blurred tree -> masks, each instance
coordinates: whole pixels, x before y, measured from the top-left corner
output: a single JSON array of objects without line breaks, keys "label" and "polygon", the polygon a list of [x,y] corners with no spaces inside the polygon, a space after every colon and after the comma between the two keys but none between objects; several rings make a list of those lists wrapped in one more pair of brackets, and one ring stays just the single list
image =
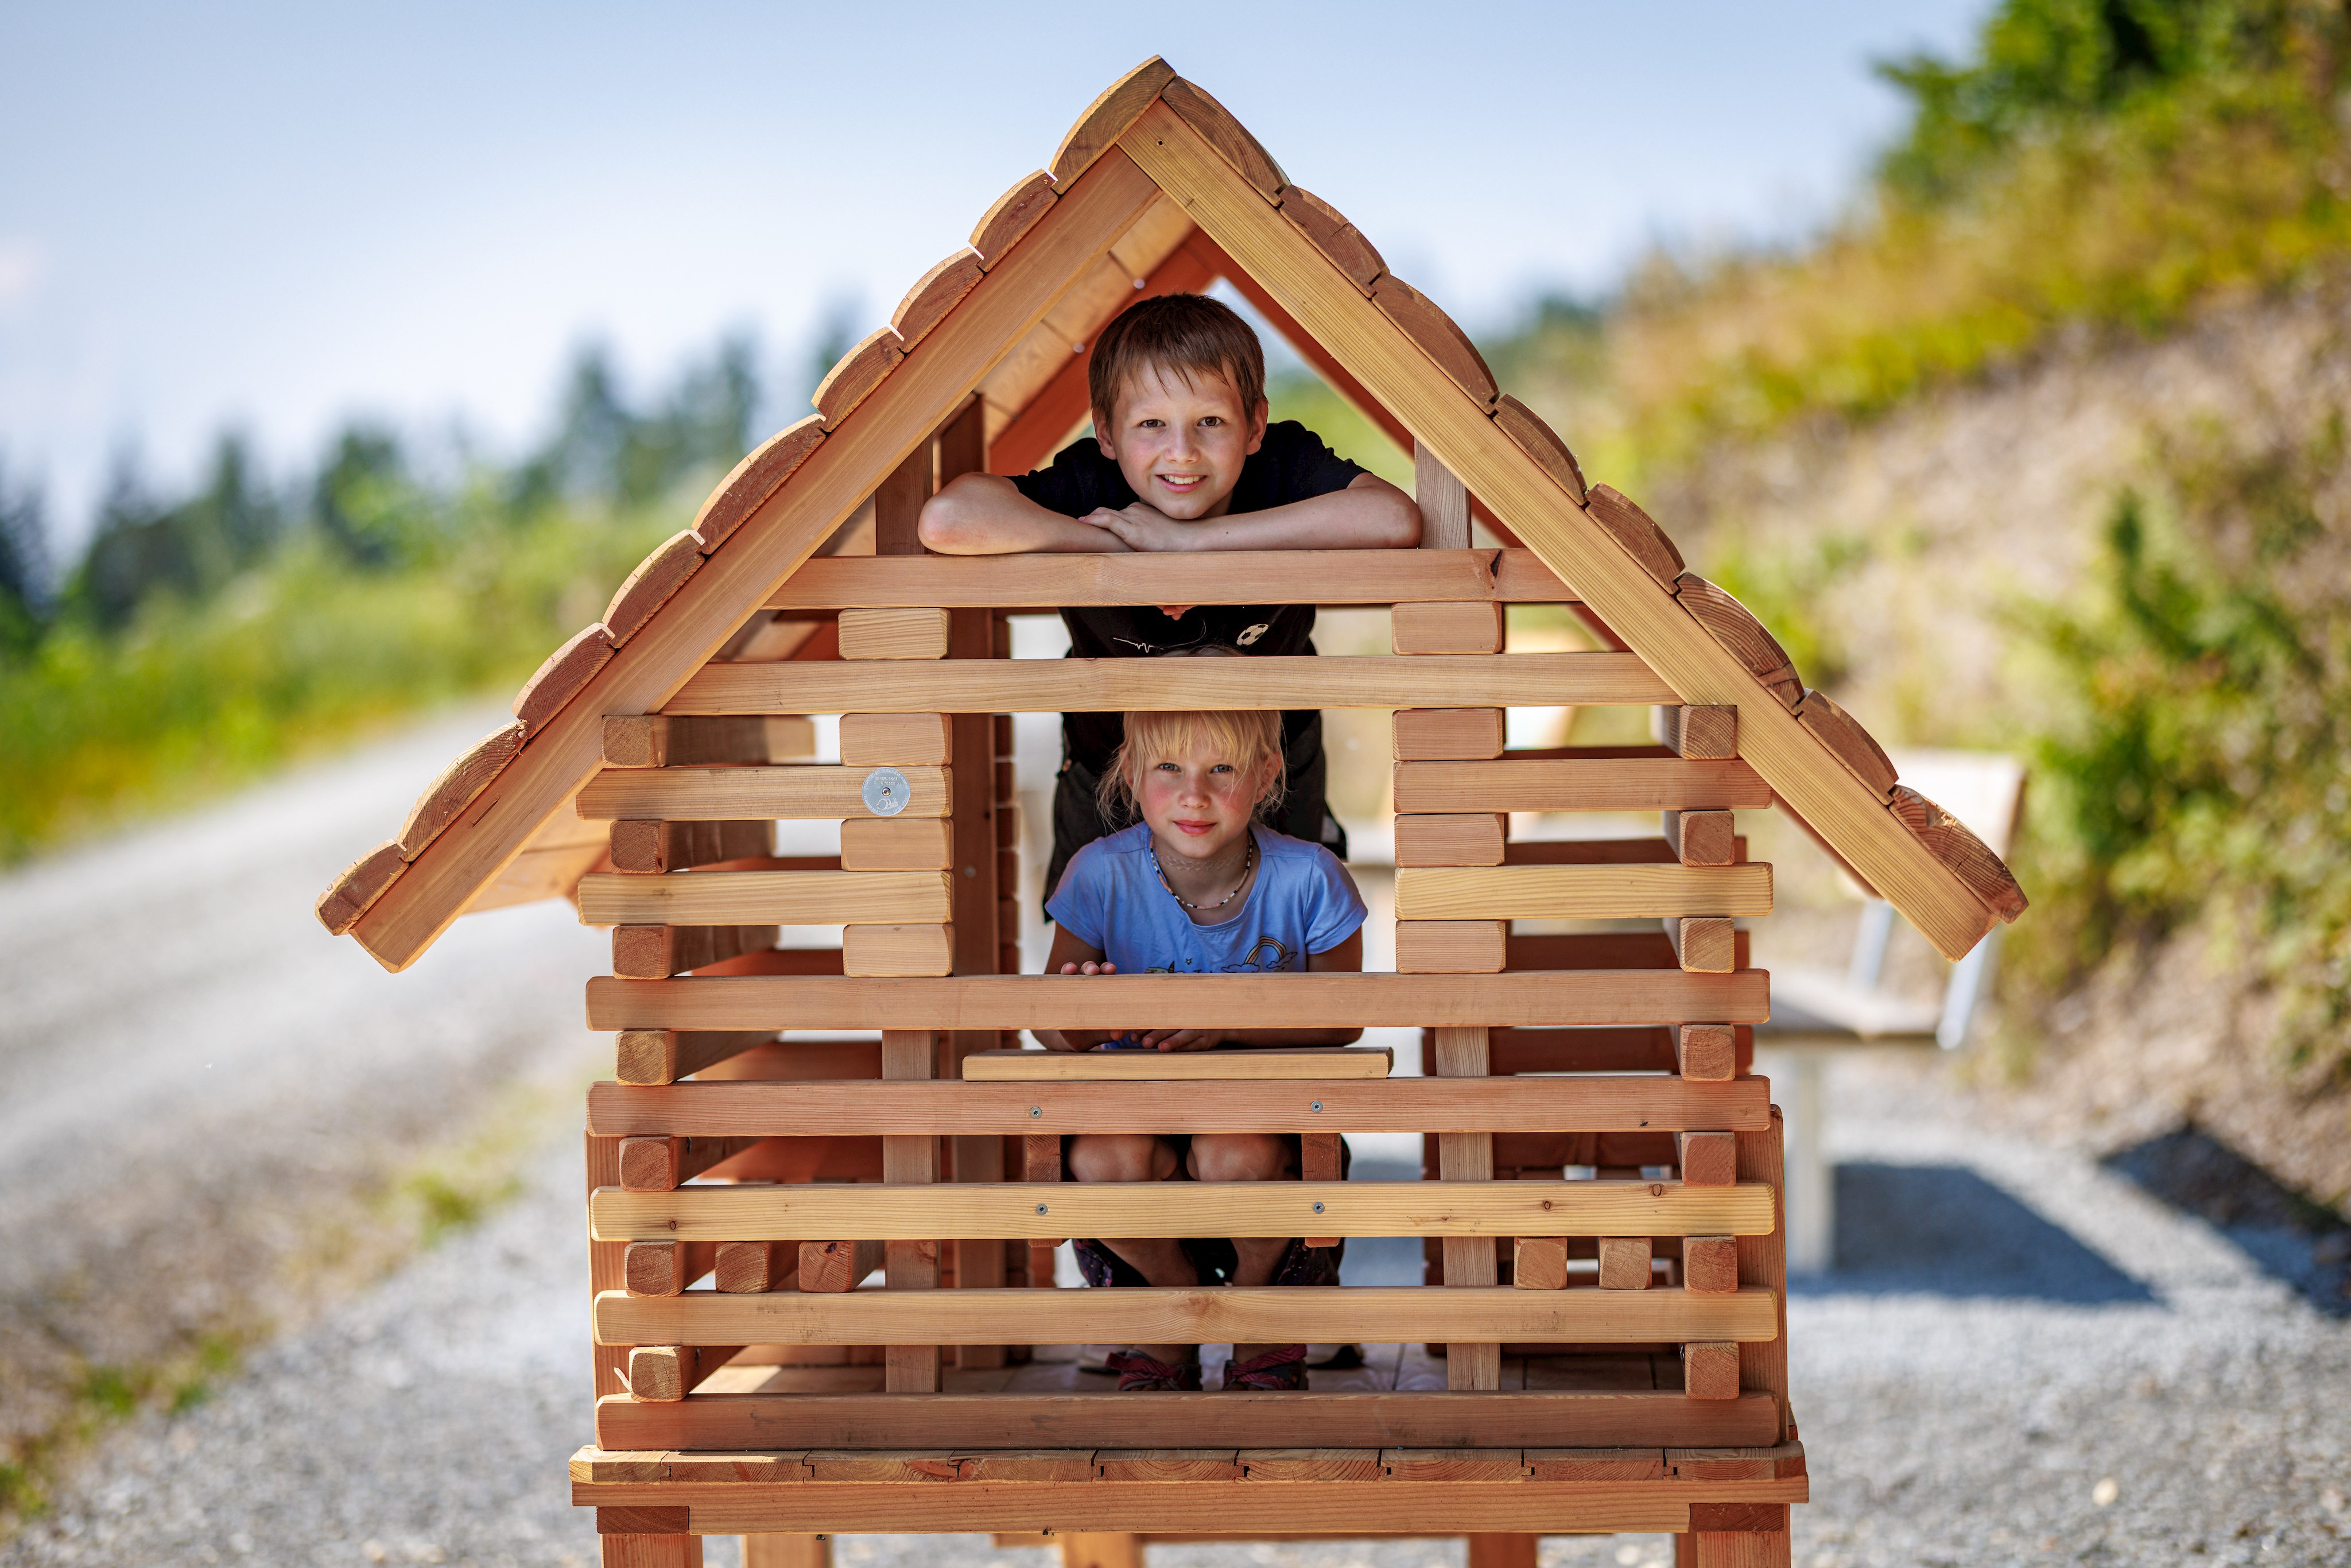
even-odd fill
[{"label": "blurred tree", "polygon": [[0,467],[0,659],[20,656],[37,643],[43,631],[49,591],[44,497],[37,486],[14,484],[4,467]]},{"label": "blurred tree", "polygon": [[690,364],[665,402],[642,415],[626,405],[606,349],[594,343],[578,350],[567,382],[556,431],[544,447],[517,469],[511,491],[517,512],[528,514],[559,498],[597,502],[610,507],[634,507],[660,500],[687,476],[724,472],[749,448],[752,413],[758,396],[754,348],[747,334],[725,337],[707,362]]},{"label": "blurred tree", "polygon": [[164,505],[147,489],[134,453],[118,455],[90,546],[64,590],[63,605],[68,612],[108,629],[124,624],[149,594],[164,590],[193,600],[208,596],[267,555],[283,534],[285,514],[277,498],[260,482],[244,436],[225,432],[218,440],[204,488],[177,505]]},{"label": "blurred tree", "polygon": [[1880,172],[1895,195],[1929,204],[1953,198],[2016,142],[2043,129],[2114,115],[2193,84],[2233,88],[2283,76],[2296,95],[2317,106],[2332,99],[2346,37],[2344,8],[2314,0],[2004,0],[1980,34],[1979,58],[1964,66],[1926,53],[1878,65],[1879,73],[1911,99],[1915,115],[1908,134],[1884,156]]}]

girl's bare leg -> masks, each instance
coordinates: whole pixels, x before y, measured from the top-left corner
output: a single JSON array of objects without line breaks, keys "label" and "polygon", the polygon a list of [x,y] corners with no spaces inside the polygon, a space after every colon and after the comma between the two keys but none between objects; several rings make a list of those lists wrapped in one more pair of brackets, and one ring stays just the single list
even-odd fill
[{"label": "girl's bare leg", "polygon": [[[1190,1173],[1196,1181],[1225,1182],[1294,1179],[1299,1176],[1296,1139],[1278,1134],[1195,1134],[1189,1158]],[[1270,1285],[1290,1244],[1290,1238],[1233,1238],[1238,1260],[1232,1282],[1236,1287]],[[1236,1343],[1233,1354],[1238,1363],[1283,1346],[1271,1343]]]},{"label": "girl's bare leg", "polygon": [[[1153,1134],[1082,1134],[1070,1140],[1065,1166],[1072,1179],[1084,1182],[1137,1182],[1171,1180],[1177,1175],[1177,1157],[1172,1143]],[[1199,1283],[1196,1270],[1176,1238],[1102,1239],[1100,1242],[1136,1270],[1153,1286],[1194,1287]],[[1135,1344],[1135,1351],[1175,1365],[1198,1360],[1197,1344]]]}]

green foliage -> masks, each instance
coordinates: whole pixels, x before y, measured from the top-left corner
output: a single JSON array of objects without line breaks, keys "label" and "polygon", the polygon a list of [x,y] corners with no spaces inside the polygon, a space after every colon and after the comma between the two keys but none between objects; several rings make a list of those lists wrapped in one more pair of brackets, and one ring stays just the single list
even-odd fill
[{"label": "green foliage", "polygon": [[1987,23],[1976,60],[1964,66],[1922,57],[1885,68],[1914,100],[1909,131],[1886,156],[1874,198],[1819,243],[1790,256],[1744,253],[1696,260],[1655,256],[1633,280],[1605,329],[1607,374],[1644,461],[1687,461],[1712,439],[1766,433],[1810,414],[1869,417],[1925,389],[2021,358],[2068,327],[2144,334],[2164,331],[2216,297],[2294,286],[2351,251],[2351,151],[2335,108],[2346,44],[2342,17],[2292,0],[2008,0]]},{"label": "green foliage", "polygon": [[1384,433],[1317,376],[1308,371],[1278,372],[1269,378],[1268,395],[1270,420],[1298,420],[1323,439],[1335,453],[1409,490],[1413,487],[1414,463],[1409,451],[1401,452]]},{"label": "green foliage", "polygon": [[2161,498],[2125,494],[2112,510],[2099,579],[2086,604],[2035,611],[2024,622],[2051,663],[2071,717],[2042,747],[2034,842],[2070,942],[2043,951],[2058,979],[2125,941],[2155,937],[2199,918],[2219,931],[2231,956],[2280,989],[2285,1003],[2283,1040],[2294,1065],[2351,1073],[2351,860],[2341,850],[2351,838],[2351,580],[2340,507],[2351,476],[2340,415],[2320,438],[2300,447],[2241,456],[2218,445],[2165,454]]}]

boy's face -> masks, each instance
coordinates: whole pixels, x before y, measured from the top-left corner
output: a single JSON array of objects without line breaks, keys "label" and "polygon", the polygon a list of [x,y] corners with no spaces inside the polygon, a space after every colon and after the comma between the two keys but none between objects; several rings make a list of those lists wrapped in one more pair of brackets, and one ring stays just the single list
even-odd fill
[{"label": "boy's face", "polygon": [[1214,859],[1238,841],[1249,826],[1256,805],[1270,786],[1278,761],[1269,758],[1246,770],[1204,737],[1181,755],[1163,754],[1146,765],[1134,783],[1138,806],[1163,856],[1172,853],[1196,862]]},{"label": "boy's face", "polygon": [[1118,401],[1111,431],[1096,433],[1103,455],[1114,461],[1139,498],[1173,520],[1190,521],[1224,516],[1247,456],[1259,449],[1266,433],[1268,409],[1261,400],[1254,409],[1243,408],[1238,392],[1223,374],[1196,374],[1188,382],[1180,374],[1148,366],[1129,381]]}]

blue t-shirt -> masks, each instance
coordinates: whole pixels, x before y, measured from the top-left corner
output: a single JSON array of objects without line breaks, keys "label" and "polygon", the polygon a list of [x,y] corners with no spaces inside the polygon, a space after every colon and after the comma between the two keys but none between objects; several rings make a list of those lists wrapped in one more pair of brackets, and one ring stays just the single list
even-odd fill
[{"label": "blue t-shirt", "polygon": [[1083,846],[1073,858],[1046,909],[1054,921],[1097,950],[1121,973],[1232,974],[1305,971],[1307,956],[1325,953],[1343,943],[1365,920],[1368,910],[1337,859],[1326,849],[1253,825],[1259,860],[1255,882],[1236,913],[1212,925],[1196,925],[1154,871],[1149,825],[1139,823]]}]

